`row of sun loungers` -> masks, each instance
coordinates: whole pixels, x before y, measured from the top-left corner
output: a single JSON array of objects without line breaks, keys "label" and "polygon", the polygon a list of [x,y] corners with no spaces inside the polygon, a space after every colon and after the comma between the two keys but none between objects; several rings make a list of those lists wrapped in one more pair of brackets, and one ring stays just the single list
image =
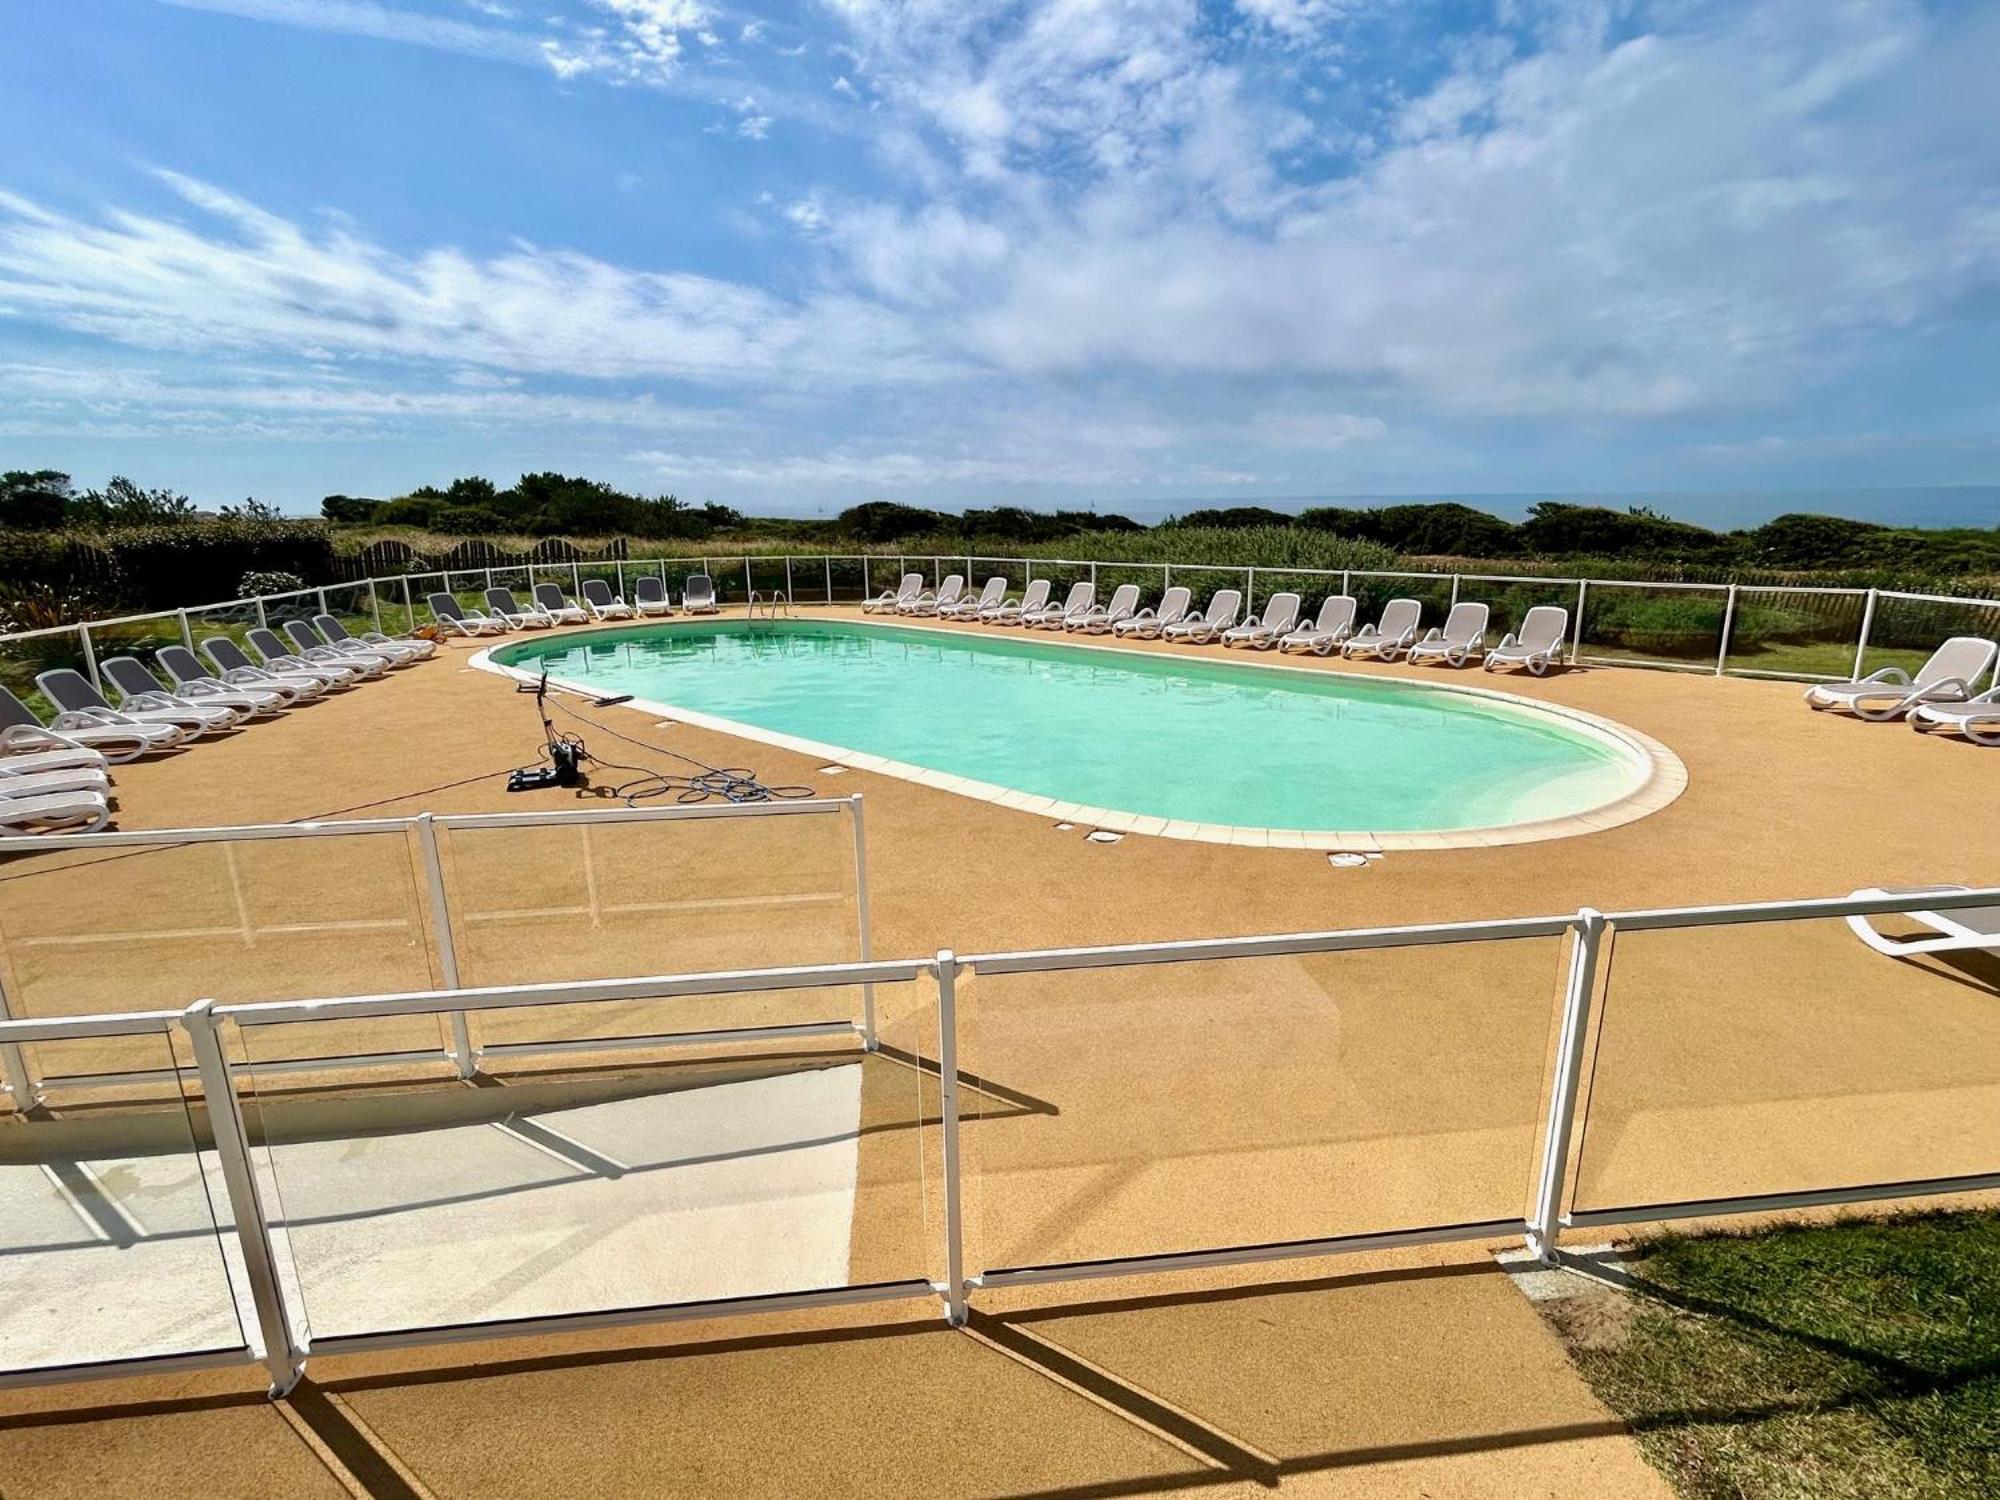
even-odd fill
[{"label": "row of sun loungers", "polygon": [[[539,583],[532,588],[532,602],[524,607],[509,588],[495,587],[484,590],[485,608],[465,607],[452,592],[428,593],[426,601],[438,628],[447,635],[476,636],[502,634],[518,630],[550,628],[562,624],[586,624],[646,617],[667,617],[676,612],[663,580],[647,574],[634,579],[634,599],[629,603],[600,578],[583,580],[580,600],[569,598],[556,583]],[[691,615],[717,614],[719,609],[712,578],[705,574],[689,575],[681,600],[681,611]]]},{"label": "row of sun loungers", "polygon": [[1137,585],[1120,585],[1106,604],[1097,602],[1093,584],[1075,583],[1061,604],[1051,604],[1048,580],[1033,580],[1018,599],[1009,596],[1005,578],[990,578],[978,595],[967,595],[962,575],[948,575],[934,592],[925,588],[921,574],[911,573],[898,586],[863,605],[867,612],[944,618],[992,625],[1256,649],[1467,666],[1520,666],[1539,676],[1559,662],[1568,632],[1569,612],[1560,606],[1537,606],[1526,613],[1519,629],[1489,649],[1485,644],[1490,615],[1487,604],[1467,601],[1453,606],[1444,623],[1420,635],[1422,607],[1416,599],[1391,599],[1378,621],[1356,627],[1357,600],[1344,594],[1328,597],[1311,620],[1301,620],[1301,596],[1290,591],[1273,594],[1258,613],[1242,619],[1242,591],[1221,588],[1197,611],[1188,588],[1168,587],[1157,607],[1140,608]]},{"label": "row of sun loungers", "polygon": [[183,645],[162,646],[155,657],[169,684],[133,655],[109,657],[98,663],[98,677],[116,700],[71,667],[38,673],[35,683],[57,712],[47,723],[11,691],[0,687],[0,832],[88,832],[104,826],[112,814],[110,765],[183,746],[425,659],[437,651],[433,641],[393,638],[372,630],[356,637],[332,614],[288,622],[281,632],[260,626],[245,633],[251,652],[225,635],[203,641],[200,656]]},{"label": "row of sun loungers", "polygon": [[1920,732],[1937,731],[1956,732],[1980,745],[2000,746],[2000,687],[1978,688],[1994,664],[1999,645],[1982,637],[1962,636],[1945,640],[1914,675],[1899,667],[1886,667],[1850,682],[1814,684],[1805,691],[1805,701],[1815,710],[1834,711],[1877,722],[1903,719]]}]

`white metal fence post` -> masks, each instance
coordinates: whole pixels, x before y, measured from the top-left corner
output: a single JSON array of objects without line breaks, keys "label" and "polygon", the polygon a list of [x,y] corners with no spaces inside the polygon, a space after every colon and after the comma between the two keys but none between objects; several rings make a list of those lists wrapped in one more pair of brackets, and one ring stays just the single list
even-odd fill
[{"label": "white metal fence post", "polygon": [[1851,676],[1858,680],[1863,674],[1865,657],[1868,648],[1878,601],[1878,590],[1871,587],[1867,592],[1863,618],[1860,628]]},{"label": "white metal fence post", "polygon": [[1587,597],[1588,579],[1583,579],[1578,582],[1576,617],[1573,625],[1569,663],[1573,665],[1580,659],[1581,640]]},{"label": "white metal fence post", "polygon": [[184,648],[191,652],[194,648],[194,642],[188,613],[185,608],[181,608],[176,611],[179,628]]},{"label": "white metal fence post", "polygon": [[319,608],[319,612],[323,614],[331,614],[327,593],[324,588],[320,588],[315,591]]},{"label": "white metal fence post", "polygon": [[303,1373],[303,1354],[294,1338],[277,1273],[277,1262],[248,1147],[246,1130],[213,1012],[213,1000],[196,1001],[182,1015],[180,1023],[190,1040],[202,1086],[212,1136],[245,1268],[264,1352],[263,1360],[271,1376],[270,1395],[275,1399],[289,1392]]},{"label": "white metal fence post", "polygon": [[751,558],[747,555],[743,558],[746,598],[754,591]]},{"label": "white metal fence post", "polygon": [[949,1323],[961,1327],[967,1320],[963,1241],[963,1198],[960,1156],[955,984],[958,965],[951,950],[939,950],[936,959],[938,991],[940,1107],[942,1131],[943,1183],[945,1218],[946,1281],[943,1291]]},{"label": "white metal fence post", "polygon": [[787,554],[784,559],[785,569],[785,589],[787,601],[791,601],[794,591],[792,559],[791,555]]},{"label": "white metal fence post", "polygon": [[260,596],[255,599],[256,614],[259,628],[268,628],[268,616],[264,596]]},{"label": "white metal fence post", "polygon": [[86,673],[93,686],[101,692],[102,687],[89,627],[85,625],[79,627],[80,646]]},{"label": "white metal fence post", "polygon": [[[25,1112],[39,1102],[39,1095],[24,1052],[17,1043],[0,1044],[0,1075],[4,1075],[5,1086],[13,1098],[15,1110]],[[16,1019],[13,1015],[3,979],[0,979],[0,1021]]]},{"label": "white metal fence post", "polygon": [[1528,1248],[1545,1263],[1555,1264],[1569,1149],[1581,1076],[1590,1009],[1606,920],[1600,911],[1586,907],[1579,910],[1569,970],[1533,1217],[1528,1223]]},{"label": "white metal fence post", "polygon": [[[462,987],[433,813],[423,812],[415,820],[425,866],[444,988],[454,990]],[[462,1010],[449,1012],[453,1038],[453,1061],[460,1079],[469,1079],[475,1074],[477,1061],[470,1037],[467,1016]]]},{"label": "white metal fence post", "polygon": [[[857,901],[858,947],[860,961],[869,962],[872,956],[872,944],[866,843],[862,793],[853,793],[849,798],[853,843]],[[874,988],[872,982],[862,984],[864,1049],[873,1053],[879,1046],[875,1017]]]},{"label": "white metal fence post", "polygon": [[1254,566],[1246,569],[1244,608],[1245,619],[1255,615],[1255,578],[1257,570]]},{"label": "white metal fence post", "polygon": [[1453,572],[1451,580],[1450,607],[1455,608],[1459,601],[1460,593],[1460,576]]},{"label": "white metal fence post", "polygon": [[414,632],[417,627],[413,599],[413,590],[410,578],[406,573],[402,580],[405,603],[406,616],[405,627],[407,631]]},{"label": "white metal fence post", "polygon": [[1721,676],[1725,673],[1738,598],[1738,586],[1733,583],[1729,586],[1721,629],[1719,646],[1714,675]]},{"label": "white metal fence post", "polygon": [[614,559],[616,586],[615,597],[622,599],[625,588],[623,569],[623,559]]},{"label": "white metal fence post", "polygon": [[833,601],[831,581],[831,555],[827,555],[823,558],[824,572],[825,598],[826,603],[830,605]]}]

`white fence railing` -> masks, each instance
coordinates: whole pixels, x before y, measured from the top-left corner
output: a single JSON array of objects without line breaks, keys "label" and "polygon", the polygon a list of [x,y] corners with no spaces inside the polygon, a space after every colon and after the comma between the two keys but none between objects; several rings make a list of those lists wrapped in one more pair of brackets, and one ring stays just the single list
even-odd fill
[{"label": "white fence railing", "polygon": [[[964,1321],[969,1298],[987,1289],[1519,1236],[1551,1262],[1566,1230],[2000,1190],[2000,1169],[1866,1180],[1802,1180],[1778,1190],[1576,1208],[1566,1190],[1578,1137],[1593,1010],[1618,988],[1602,959],[1612,935],[1953,910],[2000,903],[2000,888],[1604,913],[1588,908],[1558,916],[1220,939],[924,958],[490,988],[221,1005],[199,1000],[185,1010],[0,1022],[0,1045],[13,1047],[133,1035],[182,1040],[191,1048],[213,1146],[189,1148],[216,1163],[228,1208],[215,1210],[208,1232],[234,1235],[248,1303],[237,1293],[234,1315],[242,1340],[148,1347],[142,1357],[94,1358],[87,1348],[9,1369],[0,1382],[20,1384],[262,1359],[276,1392],[290,1388],[309,1356],[612,1325],[914,1297],[936,1298],[951,1323]],[[237,1098],[243,1070],[232,1070],[222,1032],[245,1035],[267,1026],[613,1001],[765,996],[834,987],[929,985],[935,1003],[898,1001],[899,1025],[937,1036],[934,1056],[891,1045],[870,1053],[856,1028],[856,1060],[866,1067],[904,1070],[918,1079],[917,1129],[934,1128],[942,1212],[898,1221],[899,1232],[924,1238],[898,1264],[938,1266],[939,1274],[837,1284],[761,1286],[752,1294],[660,1302],[635,1285],[630,1299],[522,1317],[418,1321],[382,1316],[377,1327],[308,1333],[299,1287],[288,1285],[281,1246],[293,1228],[264,1196],[270,1136],[255,1144]],[[1505,1133],[1532,1142],[1532,1160],[1492,1156],[1483,1202],[1532,1184],[1521,1212],[1473,1218],[1428,1218],[1419,1213],[1343,1233],[1265,1241],[1213,1239],[1161,1251],[1013,1265],[974,1265],[968,1255],[960,1089],[1000,1096],[1008,1082],[961,1071],[960,984],[1009,976],[1064,974],[1099,977],[1072,998],[1087,1004],[1113,970],[1407,951],[1441,965],[1441,949],[1540,941],[1566,944],[1558,1002],[1540,1024],[1554,1029],[1553,1065],[1515,1082],[1539,1101],[1537,1119]],[[54,1254],[12,1273],[23,1293],[0,1318],[0,1349],[6,1349],[5,1319],[30,1306],[61,1309],[72,1299],[103,1299],[101,1286]],[[702,1142],[675,1135],[669,1156],[739,1164],[757,1152],[700,1150]],[[14,1171],[76,1169],[78,1161],[40,1161],[26,1144],[10,1153]],[[658,1245],[659,1223],[644,1224],[648,1261],[676,1259]],[[1338,1182],[1313,1183],[1312,1203],[1333,1202]],[[1167,1098],[1177,1128],[1187,1134],[1188,1106]],[[1391,1150],[1395,1136],[1369,1135],[1370,1152]],[[1983,1132],[1957,1150],[1996,1149]],[[543,1275],[542,1238],[526,1236]],[[804,1214],[781,1198],[771,1212]],[[1435,1127],[1440,1140],[1458,1141],[1448,1125]],[[91,1139],[106,1152],[102,1120]],[[1920,1131],[1922,1150],[1943,1149]],[[935,1078],[935,1106],[921,1091]],[[1801,1123],[1811,1141],[1818,1116]],[[764,1230],[782,1240],[784,1223]]]},{"label": "white fence railing", "polygon": [[[177,641],[192,648],[206,634],[325,612],[396,634],[427,622],[426,592],[475,592],[498,585],[523,590],[551,581],[578,597],[585,577],[601,578],[623,597],[632,578],[651,574],[670,586],[697,572],[713,578],[720,601],[736,605],[780,593],[792,604],[833,604],[872,597],[909,570],[928,573],[934,585],[950,572],[964,572],[973,584],[994,573],[1031,581],[1038,573],[1098,579],[1102,573],[1161,592],[1178,580],[1204,591],[1226,585],[1242,589],[1247,614],[1264,588],[1323,585],[1327,593],[1398,587],[1433,594],[1438,605],[1525,589],[1571,611],[1570,660],[1588,664],[1655,667],[1811,681],[1858,676],[1887,633],[1904,643],[1900,649],[1926,651],[1948,633],[2000,635],[2000,599],[1869,589],[1751,583],[1692,583],[1522,575],[1313,568],[1287,565],[1198,564],[978,555],[815,553],[558,562],[402,574],[1,635],[0,652],[59,653],[96,682],[103,649]],[[1702,614],[1676,620],[1672,611],[1648,621],[1617,620],[1644,593],[1688,601]],[[1812,637],[1767,646],[1768,630]],[[1884,612],[1915,613],[1888,632]],[[1779,665],[1753,665],[1763,655]],[[150,632],[134,643],[134,629]]]},{"label": "white fence railing", "polygon": [[[846,819],[850,833],[855,952],[864,963],[871,956],[864,798],[858,793],[845,798],[487,814],[437,814],[282,824],[136,830],[62,836],[0,835],[0,868],[11,856],[31,863],[100,851],[143,851],[218,845],[227,863],[233,921],[230,927],[173,929],[169,934],[195,954],[193,966],[217,961],[214,951],[199,944],[240,934],[247,946],[259,935],[233,854],[244,846],[280,841],[323,841],[401,835],[415,843],[441,991],[462,989],[460,954],[468,918],[466,894],[448,870],[439,836],[514,829],[575,829],[585,864],[586,916],[594,927],[605,904],[590,864],[592,830],[631,825],[655,827],[766,819]],[[614,1039],[499,1041],[475,1044],[463,1009],[448,1010],[449,1040],[432,1058],[451,1065],[460,1079],[474,1076],[481,1056],[515,1057],[673,1045],[682,1037],[643,1033]],[[44,1076],[31,1067],[21,1048],[0,1038],[0,1086],[23,1108],[41,1100],[49,1088],[91,1088],[175,1076],[172,1068]],[[160,925],[115,932],[98,912],[123,905],[111,883],[101,878],[95,905],[77,915],[92,928],[89,936],[43,939],[63,945],[76,969],[80,944],[116,950],[157,944]],[[259,1067],[268,1072],[322,1072],[335,1068],[404,1068],[422,1059],[421,1053],[389,1052],[264,1060]],[[855,1033],[872,1050],[874,1033],[872,988],[862,986],[860,1017],[801,1023],[762,1033],[804,1037]],[[0,903],[0,1021],[17,1019],[19,1006],[6,981],[12,955],[36,940],[8,934],[5,905]],[[307,909],[287,912],[281,932],[365,935],[354,922],[315,922],[308,892],[303,892]],[[614,907],[618,915],[666,921],[678,908],[672,904],[626,901]],[[517,922],[531,921],[539,912],[532,905],[504,913]],[[551,917],[572,914],[572,908],[548,906],[539,913]],[[420,916],[408,914],[420,936],[426,930]],[[158,919],[163,908],[156,904],[146,915]],[[713,1041],[704,1031],[691,1040]]]}]

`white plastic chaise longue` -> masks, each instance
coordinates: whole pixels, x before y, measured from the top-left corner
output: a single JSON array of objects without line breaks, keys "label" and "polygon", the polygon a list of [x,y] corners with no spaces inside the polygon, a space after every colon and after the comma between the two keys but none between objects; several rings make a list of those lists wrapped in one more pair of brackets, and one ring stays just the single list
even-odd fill
[{"label": "white plastic chaise longue", "polygon": [[1464,667],[1481,654],[1490,613],[1489,606],[1485,602],[1465,601],[1452,605],[1443,628],[1433,627],[1424,637],[1410,645],[1406,658],[1413,664],[1424,662],[1440,662],[1455,667]]},{"label": "white plastic chaise longue", "polygon": [[1871,721],[1885,721],[1905,717],[1913,708],[1928,702],[1963,702],[1975,696],[1977,682],[1992,665],[1997,648],[1994,642],[1980,637],[1962,636],[1945,640],[1912,678],[1903,668],[1890,666],[1851,682],[1813,684],[1803,696],[1813,709],[1846,712]]}]

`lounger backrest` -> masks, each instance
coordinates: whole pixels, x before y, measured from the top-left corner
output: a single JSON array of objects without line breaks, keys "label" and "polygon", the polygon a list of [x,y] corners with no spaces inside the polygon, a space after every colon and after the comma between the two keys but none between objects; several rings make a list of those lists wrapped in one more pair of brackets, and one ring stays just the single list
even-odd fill
[{"label": "lounger backrest", "polygon": [[917,597],[923,592],[923,575],[919,572],[907,572],[902,578],[897,591],[897,599],[912,599]]},{"label": "lounger backrest", "polygon": [[664,581],[658,577],[650,575],[642,575],[635,580],[634,591],[636,601],[652,604],[668,602]]},{"label": "lounger backrest", "polygon": [[1970,684],[1976,683],[1993,661],[1996,648],[1994,642],[1978,637],[1961,636],[1949,639],[1939,646],[1915,677],[1914,686],[1925,687],[1937,682],[1955,679]]},{"label": "lounger backrest", "polygon": [[46,697],[64,711],[75,711],[85,709],[109,709],[110,705],[100,692],[84,677],[73,669],[59,668],[37,674],[36,683]]},{"label": "lounger backrest", "polygon": [[1047,579],[1038,579],[1030,582],[1025,589],[1020,605],[1021,612],[1026,613],[1046,607],[1051,585]]},{"label": "lounger backrest", "polygon": [[1183,586],[1172,586],[1165,591],[1155,617],[1161,625],[1174,623],[1186,615],[1191,600],[1191,591]]},{"label": "lounger backrest", "polygon": [[1296,620],[1301,600],[1299,593],[1281,592],[1271,596],[1266,603],[1259,622],[1270,630],[1289,631]]},{"label": "lounger backrest", "polygon": [[982,608],[1002,602],[1006,596],[1007,580],[1004,576],[996,576],[988,578],[977,601]]},{"label": "lounger backrest", "polygon": [[1136,612],[1138,606],[1139,592],[1138,586],[1133,584],[1123,584],[1115,589],[1107,610],[1107,617],[1113,620],[1127,618]]},{"label": "lounger backrest", "polygon": [[22,726],[39,728],[43,726],[41,721],[28,706],[4,685],[0,685],[0,728]]},{"label": "lounger backrest", "polygon": [[537,583],[533,589],[533,596],[536,603],[549,612],[560,612],[572,607],[558,585],[551,583]]},{"label": "lounger backrest", "polygon": [[354,642],[355,638],[349,633],[343,623],[332,615],[323,613],[312,616],[312,624],[327,641],[335,643]]},{"label": "lounger backrest", "polygon": [[272,631],[264,626],[247,631],[247,638],[252,646],[266,662],[274,660],[291,658],[295,653]]},{"label": "lounger backrest", "polygon": [[1491,610],[1485,602],[1465,601],[1451,606],[1442,634],[1444,640],[1453,643],[1469,642],[1484,634]]},{"label": "lounger backrest", "polygon": [[109,680],[126,698],[163,691],[161,685],[148,669],[135,658],[128,656],[105,658],[99,665],[100,677]]},{"label": "lounger backrest", "polygon": [[255,665],[237,642],[227,637],[217,637],[204,639],[201,649],[218,671],[223,673],[254,667]]},{"label": "lounger backrest", "polygon": [[454,595],[444,592],[434,592],[427,595],[428,605],[435,617],[463,622],[465,618],[462,608]]},{"label": "lounger backrest", "polygon": [[205,667],[195,655],[184,646],[172,645],[160,648],[155,658],[177,684],[214,679],[214,674]]},{"label": "lounger backrest", "polygon": [[1531,651],[1542,652],[1552,651],[1561,645],[1567,636],[1569,617],[1566,607],[1548,605],[1531,607],[1523,619],[1518,637],[1518,645]]},{"label": "lounger backrest", "polygon": [[714,599],[714,587],[712,578],[704,572],[688,575],[684,589],[684,600],[703,603],[712,603]]},{"label": "lounger backrest", "polygon": [[1416,600],[1404,598],[1393,599],[1385,606],[1379,626],[1379,635],[1389,639],[1396,639],[1413,632],[1421,619],[1421,604]]},{"label": "lounger backrest", "polygon": [[1095,598],[1095,590],[1093,585],[1087,581],[1080,581],[1071,587],[1061,611],[1065,617],[1086,612],[1091,608]]},{"label": "lounger backrest", "polygon": [[325,645],[305,620],[293,620],[286,623],[285,632],[300,651],[309,651]]},{"label": "lounger backrest", "polygon": [[504,614],[517,615],[522,612],[510,590],[506,588],[497,586],[486,589],[484,594],[488,607]]},{"label": "lounger backrest", "polygon": [[599,608],[610,606],[614,601],[610,588],[604,580],[595,578],[583,580],[581,587],[584,597],[590,604]]},{"label": "lounger backrest", "polygon": [[1226,628],[1234,624],[1241,608],[1242,592],[1236,589],[1223,589],[1217,591],[1210,599],[1208,607],[1202,614],[1203,621],[1213,628]]},{"label": "lounger backrest", "polygon": [[1351,631],[1357,608],[1356,600],[1352,596],[1336,595],[1327,598],[1323,603],[1315,623],[1315,633],[1332,634]]},{"label": "lounger backrest", "polygon": [[963,575],[954,574],[946,576],[937,593],[937,603],[941,605],[953,602],[963,593],[965,581]]}]

